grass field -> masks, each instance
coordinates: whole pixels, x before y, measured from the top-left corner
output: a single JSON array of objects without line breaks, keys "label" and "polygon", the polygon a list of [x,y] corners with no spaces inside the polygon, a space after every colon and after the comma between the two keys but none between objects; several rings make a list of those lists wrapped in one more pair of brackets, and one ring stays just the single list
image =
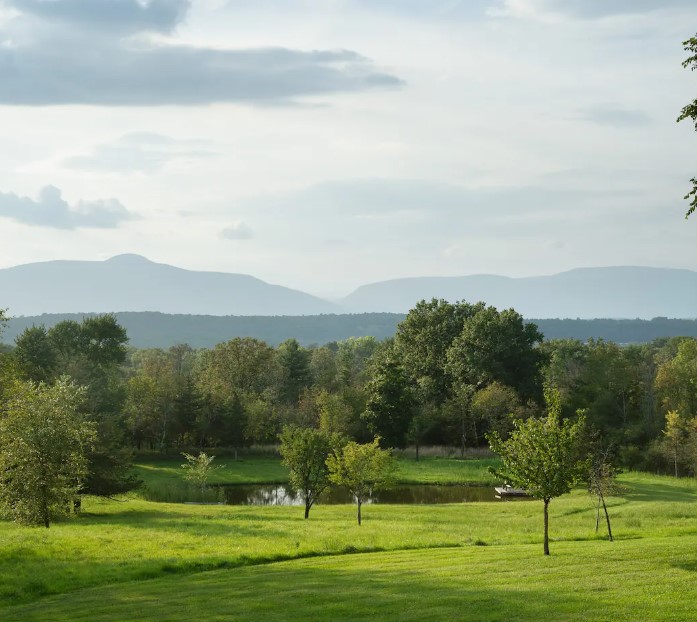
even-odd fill
[{"label": "grass field", "polygon": [[[480,503],[437,506],[365,506],[363,526],[357,527],[352,506],[316,506],[306,522],[301,508],[273,507],[193,506],[150,502],[136,498],[118,502],[87,499],[82,517],[57,523],[48,530],[0,523],[0,619],[9,621],[38,620],[233,620],[238,619],[297,620],[310,618],[348,620],[370,615],[397,620],[538,620],[542,617],[552,620],[691,620],[697,588],[697,485],[694,481],[628,473],[622,478],[628,492],[610,501],[616,542],[608,543],[595,534],[593,503],[582,490],[552,502],[550,516],[551,558],[542,557],[542,508],[540,502]],[[435,459],[430,473],[428,463],[403,466],[405,473],[424,468],[424,478],[460,477]],[[267,475],[279,467],[268,464]]]}]

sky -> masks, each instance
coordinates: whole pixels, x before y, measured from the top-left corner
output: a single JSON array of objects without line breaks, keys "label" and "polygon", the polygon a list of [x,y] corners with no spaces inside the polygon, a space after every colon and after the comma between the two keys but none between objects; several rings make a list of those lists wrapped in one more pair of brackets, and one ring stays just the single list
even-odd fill
[{"label": "sky", "polygon": [[688,122],[675,123],[681,108],[697,96],[697,75],[680,66],[686,55],[680,43],[695,34],[695,0],[0,0],[0,267],[58,259],[101,260],[127,252],[184,268],[251,274],[266,281],[329,297],[344,296],[361,284],[400,277],[486,274],[533,276],[590,266],[639,265],[697,269],[697,219],[684,220],[689,179],[697,174],[697,136]]}]

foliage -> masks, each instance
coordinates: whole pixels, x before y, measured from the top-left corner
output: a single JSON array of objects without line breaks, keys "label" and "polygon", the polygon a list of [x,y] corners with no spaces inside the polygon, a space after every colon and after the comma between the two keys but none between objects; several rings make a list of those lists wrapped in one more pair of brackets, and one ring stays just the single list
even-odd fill
[{"label": "foliage", "polygon": [[[682,66],[693,71],[697,70],[697,35],[683,42],[684,50],[691,55],[683,61]],[[682,108],[677,121],[680,122],[686,119],[691,119],[695,126],[695,130],[697,130],[697,98]],[[686,214],[686,218],[690,216],[697,208],[697,177],[690,179],[693,188],[684,196],[685,200],[691,200],[688,210]]]},{"label": "foliage", "polygon": [[88,468],[86,453],[95,438],[95,427],[82,416],[81,407],[84,400],[84,392],[65,377],[58,380],[55,385],[27,382],[19,385],[5,406],[0,422],[0,505],[5,513],[16,521],[31,524],[42,524],[48,528],[52,519],[65,513],[82,487]]},{"label": "foliage", "polygon": [[389,485],[392,480],[394,465],[393,459],[389,451],[380,448],[378,436],[371,443],[361,444],[351,441],[342,448],[329,455],[326,462],[329,470],[329,480],[333,483],[346,487],[355,498],[357,503],[357,521],[361,525],[361,507],[364,501],[370,497],[372,491],[381,489]]},{"label": "foliage", "polygon": [[286,426],[279,437],[281,442],[279,451],[283,459],[283,463],[289,470],[289,482],[293,489],[299,492],[305,504],[305,519],[309,517],[310,510],[330,484],[327,460],[331,453],[341,447],[343,441],[339,435],[326,433],[320,430],[290,426]]},{"label": "foliage", "polygon": [[549,556],[548,531],[548,505],[552,499],[568,493],[581,476],[578,442],[585,421],[581,414],[575,422],[560,419],[560,400],[558,392],[553,389],[546,389],[545,396],[548,412],[546,418],[531,418],[525,421],[517,420],[514,424],[514,430],[505,442],[496,431],[488,436],[492,451],[500,455],[504,465],[500,472],[507,482],[524,489],[530,495],[544,501],[544,554]]},{"label": "foliage", "polygon": [[387,447],[401,448],[405,447],[417,404],[414,388],[410,379],[400,363],[389,355],[385,360],[381,360],[376,366],[372,379],[367,384],[368,397],[365,411],[361,415],[371,433],[381,437]]},{"label": "foliage", "polygon": [[213,470],[223,467],[216,467],[211,464],[216,456],[208,456],[205,452],[201,452],[196,456],[186,453],[181,454],[185,457],[186,462],[180,466],[185,470],[185,479],[200,487],[202,491],[205,489],[209,478]]}]

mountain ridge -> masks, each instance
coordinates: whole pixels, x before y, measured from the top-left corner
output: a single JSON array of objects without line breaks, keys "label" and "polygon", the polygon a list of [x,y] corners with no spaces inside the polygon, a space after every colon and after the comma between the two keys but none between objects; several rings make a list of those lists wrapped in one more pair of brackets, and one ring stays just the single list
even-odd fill
[{"label": "mountain ridge", "polygon": [[120,254],[103,261],[58,260],[24,264],[0,270],[0,308],[9,307],[10,315],[29,316],[52,313],[157,312],[168,314],[227,316],[306,316],[328,314],[379,313],[405,313],[421,299],[441,298],[449,300],[483,301],[499,308],[513,307],[525,317],[548,318],[634,318],[649,319],[657,317],[697,318],[697,272],[688,269],[633,266],[582,267],[550,275],[518,277],[484,274],[459,276],[409,277],[369,283],[359,287],[345,297],[330,301],[295,289],[268,283],[249,274],[190,270],[156,262],[137,254]]}]

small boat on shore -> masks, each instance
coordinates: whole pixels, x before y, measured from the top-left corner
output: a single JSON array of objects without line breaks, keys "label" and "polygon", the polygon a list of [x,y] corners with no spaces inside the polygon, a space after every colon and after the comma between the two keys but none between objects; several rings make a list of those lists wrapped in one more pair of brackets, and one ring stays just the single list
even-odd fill
[{"label": "small boat on shore", "polygon": [[524,489],[514,488],[508,485],[504,485],[500,487],[495,487],[496,496],[500,499],[512,497],[531,497]]}]

